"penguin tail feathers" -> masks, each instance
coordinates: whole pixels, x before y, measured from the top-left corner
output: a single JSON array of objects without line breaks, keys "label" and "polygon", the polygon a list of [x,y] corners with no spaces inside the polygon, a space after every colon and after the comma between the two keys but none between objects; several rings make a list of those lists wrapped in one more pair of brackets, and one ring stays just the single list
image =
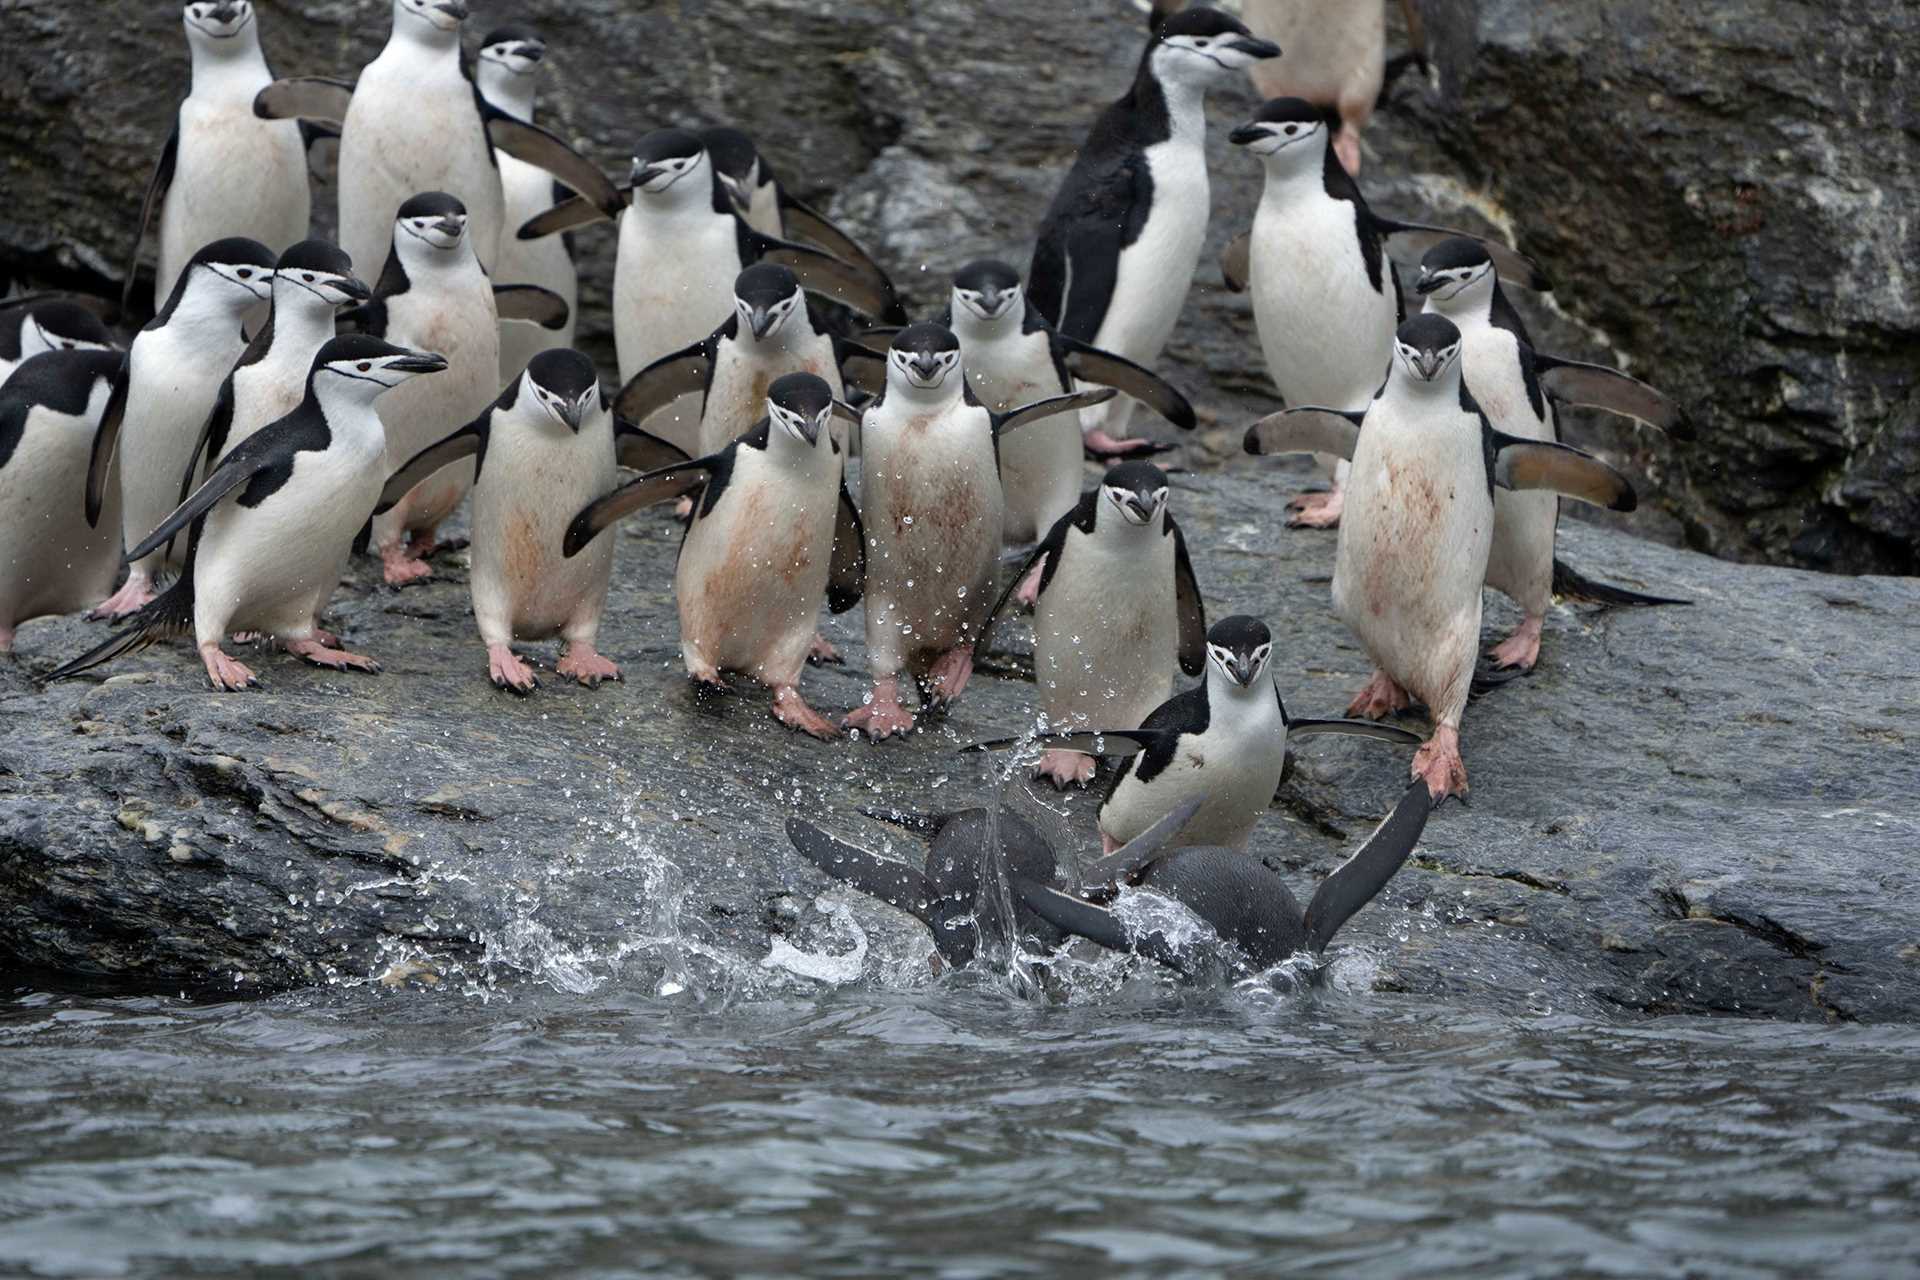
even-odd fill
[{"label": "penguin tail feathers", "polygon": [[1692,605],[1690,600],[1639,593],[1588,578],[1556,557],[1553,563],[1552,590],[1554,595],[1570,600],[1607,606],[1643,606]]},{"label": "penguin tail feathers", "polygon": [[193,628],[194,602],[191,575],[182,575],[157,597],[134,615],[128,625],[94,648],[57,668],[40,679],[43,685],[71,678],[118,658],[142,650],[164,639],[191,633]]}]

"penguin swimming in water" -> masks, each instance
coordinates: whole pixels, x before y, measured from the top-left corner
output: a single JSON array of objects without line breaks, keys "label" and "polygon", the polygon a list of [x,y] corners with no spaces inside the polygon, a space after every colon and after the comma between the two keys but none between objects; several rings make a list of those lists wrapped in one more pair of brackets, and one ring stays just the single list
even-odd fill
[{"label": "penguin swimming in water", "polygon": [[830,332],[811,306],[794,273],[784,266],[764,262],[745,268],[734,280],[731,315],[701,341],[660,358],[633,376],[619,394],[615,408],[627,422],[660,422],[655,416],[698,393],[698,426],[690,433],[667,414],[668,437],[691,436],[699,456],[713,455],[764,418],[768,391],[774,381],[788,373],[809,373],[824,379],[835,399],[844,401],[849,380],[872,394],[884,389],[885,356]]},{"label": "penguin swimming in water", "polygon": [[174,583],[134,616],[129,627],[45,677],[48,682],[68,678],[169,636],[192,633],[214,691],[234,691],[254,685],[255,673],[223,652],[221,642],[236,629],[271,637],[306,662],[337,670],[379,671],[374,659],[332,648],[313,636],[313,619],[320,601],[334,588],[345,549],[366,526],[386,475],[386,434],[373,403],[379,396],[415,377],[444,370],[447,362],[436,354],[412,351],[363,334],[332,338],[314,358],[305,399],[293,413],[254,434],[230,451],[199,488],[126,556],[131,563],[149,555],[182,531],[188,532],[186,565]]},{"label": "penguin swimming in water", "polygon": [[[973,808],[942,814],[921,814],[890,810],[865,810],[869,817],[903,826],[930,840],[923,869],[869,853],[800,818],[787,819],[788,838],[800,854],[826,874],[911,915],[927,926],[942,962],[956,969],[970,966],[985,953],[1004,965],[1016,951],[1039,955],[1051,954],[1066,938],[1066,932],[1023,905],[1010,888],[1015,881],[1035,886],[1064,887],[1066,877],[1046,836],[1011,807]],[[1191,815],[1197,801],[1169,815],[1108,861],[1128,869],[1149,863]]]},{"label": "penguin swimming in water", "polygon": [[[224,378],[247,346],[242,321],[270,291],[276,255],[252,239],[232,238],[209,243],[192,255],[158,314],[135,336],[124,360],[124,389],[101,419],[84,490],[88,522],[101,518],[111,467],[117,466],[124,545],[133,546],[179,504],[181,483]],[[162,544],[130,560],[127,580],[89,613],[93,619],[118,619],[134,613],[156,597],[156,581],[186,550]]]},{"label": "penguin swimming in water", "polygon": [[254,97],[274,79],[260,45],[257,15],[249,0],[198,0],[183,6],[182,16],[191,58],[191,82],[152,174],[139,217],[122,295],[123,315],[131,298],[139,247],[157,207],[159,236],[154,292],[156,303],[170,297],[179,274],[195,251],[216,240],[239,237],[262,241],[274,255],[309,234],[310,198],[307,151],[311,133],[296,122],[258,119],[253,112]]},{"label": "penguin swimming in water", "polygon": [[[1241,22],[1217,10],[1203,7],[1180,12],[1154,27],[1129,93],[1099,116],[1044,218],[1028,275],[1028,294],[1044,316],[1064,335],[1145,367],[1154,364],[1178,320],[1204,243],[1211,205],[1206,161],[1204,100],[1207,89],[1260,60],[1281,56],[1280,46],[1253,37]],[[1083,418],[1087,448],[1103,457],[1139,448],[1124,441],[1135,400],[1119,397],[1099,415]]]},{"label": "penguin swimming in water", "polygon": [[1551,490],[1620,512],[1634,509],[1636,495],[1627,480],[1600,460],[1562,445],[1516,438],[1493,429],[1461,378],[1461,332],[1443,316],[1423,313],[1405,322],[1396,333],[1393,365],[1385,385],[1362,414],[1306,407],[1274,414],[1249,427],[1244,445],[1251,453],[1318,451],[1352,459],[1348,505],[1340,527],[1332,589],[1335,609],[1363,644],[1376,666],[1374,677],[1349,705],[1348,714],[1376,719],[1409,706],[1409,694],[1430,708],[1434,729],[1413,760],[1413,775],[1426,781],[1435,803],[1468,790],[1458,732],[1474,671],[1497,488]]},{"label": "penguin swimming in water", "polygon": [[[1496,267],[1480,242],[1457,238],[1442,242],[1423,255],[1416,292],[1426,299],[1425,311],[1449,318],[1462,333],[1462,373],[1468,389],[1494,429],[1519,439],[1558,441],[1557,400],[1602,408],[1677,434],[1692,434],[1682,408],[1652,387],[1613,369],[1534,353],[1523,322],[1501,290]],[[1554,493],[1499,491],[1494,494],[1495,517],[1486,582],[1519,603],[1524,615],[1517,629],[1488,654],[1496,667],[1529,670],[1536,664],[1546,609],[1555,593],[1570,594],[1609,604],[1659,605],[1688,603],[1590,582],[1556,559],[1554,548],[1560,501]]]},{"label": "penguin swimming in water", "polygon": [[[1028,297],[1017,272],[1005,262],[981,258],[962,267],[953,277],[948,308],[937,320],[952,329],[961,344],[963,369],[973,393],[995,412],[1005,412],[1043,397],[1074,391],[1077,381],[1114,387],[1150,407],[1185,432],[1197,425],[1191,405],[1174,387],[1135,363],[1054,330]],[[1083,441],[1076,416],[1062,415],[1039,422],[1006,441],[1000,457],[1006,504],[1003,534],[1008,543],[1023,543],[1043,535],[1078,502],[1081,484]],[[1030,606],[1037,576],[1024,583],[1019,601]]]},{"label": "penguin swimming in water", "polygon": [[1204,921],[1229,954],[1221,958],[1216,945],[1169,938],[1163,930],[1137,934],[1109,908],[1015,870],[1011,878],[1019,906],[1066,934],[1087,938],[1110,949],[1141,954],[1190,978],[1209,970],[1209,959],[1224,959],[1231,980],[1260,974],[1303,954],[1317,962],[1339,929],[1382,890],[1413,852],[1433,807],[1424,787],[1415,781],[1360,847],[1321,882],[1304,908],[1286,885],[1286,866],[1269,857],[1252,857],[1238,848],[1184,846],[1165,851],[1142,866],[1124,850],[1089,869],[1083,879],[1097,897],[1109,897],[1097,887],[1111,881],[1172,898]]},{"label": "penguin swimming in water", "polygon": [[[562,300],[534,285],[492,285],[475,253],[472,224],[462,203],[447,192],[425,192],[406,200],[391,228],[391,248],[373,298],[362,310],[363,331],[403,346],[430,347],[448,362],[445,376],[402,389],[382,403],[379,415],[387,425],[391,468],[399,468],[454,426],[474,419],[498,394],[498,316],[512,315],[559,328],[568,314]],[[382,559],[385,582],[400,587],[432,576],[427,559],[437,548],[436,529],[457,507],[473,483],[474,464],[462,458],[420,480],[416,487],[375,518],[372,546]]]},{"label": "penguin swimming in water", "polygon": [[490,678],[497,687],[524,694],[537,687],[533,671],[511,648],[513,640],[543,640],[558,634],[566,644],[557,672],[590,687],[622,677],[618,666],[597,652],[596,642],[610,580],[614,540],[596,539],[579,555],[561,554],[569,515],[614,485],[617,464],[657,464],[670,459],[617,439],[613,416],[601,398],[597,371],[588,356],[570,349],[540,352],[480,416],[408,461],[386,480],[380,507],[400,501],[417,483],[456,461],[472,456],[475,470],[470,587],[475,620],[487,652]]},{"label": "penguin swimming in water", "polygon": [[[1458,232],[1386,219],[1372,211],[1333,151],[1322,112],[1298,98],[1266,101],[1230,138],[1262,159],[1265,184],[1251,233],[1230,247],[1222,268],[1230,283],[1249,282],[1267,370],[1287,405],[1361,405],[1375,391],[1392,356],[1394,329],[1405,316],[1398,277],[1389,255],[1396,250],[1416,254]],[[1331,492],[1296,497],[1292,525],[1336,527],[1343,504],[1343,472],[1336,459],[1321,459],[1335,482]],[[1498,256],[1509,279],[1527,288],[1546,289],[1546,280],[1529,260],[1502,246],[1488,244],[1488,253]]]},{"label": "penguin swimming in water", "polygon": [[[1169,479],[1159,467],[1144,461],[1128,461],[1109,468],[1098,487],[1081,496],[1073,510],[1058,519],[1027,562],[1043,565],[1033,617],[1035,680],[1050,729],[1085,729],[1103,725],[1132,730],[1169,697],[1176,667],[1193,677],[1205,668],[1207,630],[1204,605],[1183,536],[1168,507]],[[1094,773],[1094,756],[1066,749],[1049,749],[1036,769],[1060,788],[1089,781]],[[1024,565],[982,625],[987,632],[1028,572]]]},{"label": "penguin swimming in water", "polygon": [[80,502],[98,425],[111,403],[124,395],[123,356],[118,351],[86,348],[38,352],[24,361],[0,387],[0,655],[11,655],[16,628],[22,623],[46,615],[67,613],[95,602],[111,590],[120,565],[119,487],[109,473],[101,507],[89,521]]},{"label": "penguin swimming in water", "polygon": [[[1181,844],[1245,847],[1260,816],[1270,807],[1285,770],[1288,739],[1329,733],[1363,737],[1401,745],[1418,745],[1420,737],[1405,730],[1361,721],[1292,718],[1288,713],[1271,674],[1272,636],[1264,621],[1238,614],[1215,623],[1206,636],[1206,675],[1201,685],[1170,698],[1146,716],[1137,729],[1099,729],[1044,733],[1033,740],[1051,748],[1127,758],[1110,783],[1097,817],[1105,851],[1112,852],[1189,799],[1204,796],[1206,801],[1178,837]],[[1028,739],[1014,738],[974,744],[967,751],[996,750],[1026,745]]]},{"label": "penguin swimming in water", "polygon": [[326,77],[297,77],[273,82],[255,96],[254,114],[266,119],[304,119],[338,126],[340,133],[338,168],[339,244],[356,263],[384,261],[395,213],[411,196],[430,189],[450,192],[470,211],[475,255],[484,266],[493,264],[503,230],[504,194],[494,148],[542,168],[610,214],[619,208],[619,195],[607,178],[556,135],[489,104],[476,89],[461,58],[460,32],[469,10],[463,0],[393,0],[390,39],[352,84]]},{"label": "penguin swimming in water", "polygon": [[[569,315],[560,329],[548,329],[525,321],[503,320],[500,326],[500,381],[514,381],[538,352],[573,347],[578,300],[578,275],[569,236],[522,240],[514,233],[523,222],[572,194],[546,170],[504,152],[496,155],[502,185],[505,211],[499,246],[491,266],[491,277],[503,283],[528,283],[547,289],[566,303]],[[546,43],[536,30],[522,25],[496,28],[483,39],[474,72],[475,85],[489,106],[520,121],[533,122],[537,80],[547,52]]]},{"label": "penguin swimming in water", "polygon": [[114,350],[116,345],[112,334],[92,309],[75,300],[55,296],[37,295],[28,297],[0,299],[0,386],[21,363],[36,355],[55,350]]},{"label": "penguin swimming in water", "polygon": [[860,602],[866,561],[864,532],[843,478],[843,458],[828,426],[836,405],[829,384],[811,373],[791,373],[772,381],[759,425],[713,454],[649,473],[584,507],[566,532],[567,555],[574,555],[612,522],[643,506],[691,495],[697,500],[678,557],[674,585],[686,671],[700,685],[723,688],[725,671],[749,675],[772,689],[772,713],[781,723],[825,740],[838,736],[834,724],[808,706],[797,687],[813,644],[821,604],[841,614]]},{"label": "penguin swimming in water", "polygon": [[873,686],[865,704],[846,717],[844,725],[878,740],[912,729],[916,719],[899,700],[899,674],[913,677],[930,708],[958,698],[971,677],[974,650],[984,637],[982,625],[991,609],[1004,515],[997,454],[1002,436],[1032,421],[1105,401],[1115,394],[1110,388],[1055,396],[1001,415],[978,402],[964,380],[958,338],[938,324],[918,323],[901,330],[890,345],[886,394],[862,415],[862,511],[869,543],[865,629]]}]

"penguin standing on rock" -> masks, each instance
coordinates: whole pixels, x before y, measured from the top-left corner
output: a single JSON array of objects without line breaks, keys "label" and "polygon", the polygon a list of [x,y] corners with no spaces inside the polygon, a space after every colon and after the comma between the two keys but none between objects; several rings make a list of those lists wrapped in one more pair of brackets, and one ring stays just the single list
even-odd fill
[{"label": "penguin standing on rock", "polygon": [[378,672],[375,660],[328,646],[312,634],[317,605],[336,584],[339,563],[372,512],[387,471],[385,431],[373,406],[378,396],[413,378],[445,369],[445,359],[360,335],[331,339],[315,357],[304,400],[293,413],[254,434],[231,451],[184,503],[127,554],[131,562],[150,554],[182,531],[189,533],[186,565],[179,579],[133,617],[131,626],[45,677],[49,681],[70,677],[172,635],[192,633],[214,690],[233,691],[255,684],[254,673],[224,653],[220,643],[236,629],[262,633],[312,665]]},{"label": "penguin standing on rock", "polygon": [[644,506],[691,495],[697,499],[679,555],[674,584],[686,671],[700,685],[724,688],[723,674],[732,671],[755,678],[773,690],[773,716],[785,725],[824,739],[838,736],[833,723],[808,706],[796,687],[812,648],[821,603],[841,614],[860,601],[866,549],[860,519],[844,486],[842,455],[828,427],[836,403],[826,382],[813,374],[793,372],[772,382],[760,424],[711,455],[650,472],[583,508],[566,532],[566,555],[606,541],[596,536],[615,520]]},{"label": "penguin standing on rock", "polygon": [[1106,401],[1115,394],[1109,388],[1052,397],[1003,415],[976,400],[961,373],[960,345],[950,329],[924,322],[900,330],[890,347],[886,394],[862,416],[862,510],[869,542],[865,632],[874,684],[865,704],[843,722],[877,740],[908,731],[916,721],[900,700],[898,685],[903,670],[920,685],[927,705],[937,707],[954,701],[966,686],[992,603],[1004,510],[997,456],[1001,436],[1032,421]]},{"label": "penguin standing on rock", "polygon": [[[124,360],[123,388],[100,422],[84,491],[88,521],[100,519],[116,458],[125,544],[132,547],[180,502],[180,486],[225,377],[246,347],[243,319],[270,292],[275,256],[264,244],[237,237],[208,244],[193,255],[158,314],[136,336]],[[115,619],[134,613],[155,598],[157,578],[185,552],[162,543],[129,560],[129,575],[118,591],[96,605],[89,617]]]},{"label": "penguin standing on rock", "polygon": [[[525,694],[537,686],[532,670],[510,647],[514,640],[541,640],[559,634],[566,644],[556,671],[590,687],[622,677],[618,667],[595,649],[608,589],[614,548],[612,539],[595,539],[580,556],[562,556],[562,541],[570,514],[614,485],[618,447],[612,414],[601,399],[598,375],[589,357],[572,350],[542,351],[481,416],[411,459],[386,481],[381,506],[399,501],[419,482],[457,460],[473,457],[475,470],[470,587],[475,620],[487,650],[490,679],[499,687]],[[622,460],[632,464],[643,460],[630,450]]]},{"label": "penguin standing on rock", "polygon": [[[306,131],[296,122],[258,119],[253,112],[254,97],[274,79],[261,49],[256,13],[248,0],[197,0],[182,9],[192,66],[191,83],[149,182],[135,235],[133,259],[157,206],[160,222],[154,298],[168,299],[184,265],[199,248],[218,239],[243,237],[260,241],[276,254],[309,233],[310,203]],[[134,261],[128,263],[122,300],[124,313],[135,282]]]},{"label": "penguin standing on rock", "polygon": [[[1558,438],[1556,400],[1602,408],[1677,434],[1690,434],[1690,425],[1679,406],[1652,387],[1615,370],[1533,352],[1522,319],[1501,292],[1496,267],[1479,241],[1455,238],[1435,246],[1423,256],[1416,292],[1426,299],[1425,311],[1448,318],[1462,332],[1462,373],[1468,389],[1494,429],[1518,438],[1555,442]],[[1485,581],[1521,605],[1523,622],[1488,655],[1496,667],[1530,670],[1537,660],[1546,610],[1556,591],[1610,604],[1658,605],[1686,603],[1587,581],[1553,555],[1560,501],[1554,493],[1499,491],[1494,494],[1495,522]]]},{"label": "penguin standing on rock", "polygon": [[[391,229],[391,249],[372,301],[363,310],[364,332],[399,344],[438,351],[449,364],[445,376],[399,390],[381,404],[381,416],[387,425],[392,467],[397,469],[458,424],[473,420],[498,393],[498,316],[508,314],[534,319],[556,328],[565,321],[566,305],[547,291],[531,285],[492,286],[476,255],[471,224],[463,203],[446,192],[426,192],[404,202]],[[471,486],[475,465],[463,458],[428,476],[374,520],[373,546],[383,559],[385,582],[398,587],[430,577],[427,559],[437,548],[436,529],[453,512]]]},{"label": "penguin standing on rock", "polygon": [[[1203,683],[1162,703],[1135,729],[1098,729],[1041,734],[1037,742],[1052,748],[1128,758],[1116,774],[1100,807],[1098,821],[1106,853],[1133,839],[1182,803],[1205,797],[1195,816],[1181,831],[1177,843],[1245,848],[1259,817],[1270,807],[1284,771],[1289,737],[1332,732],[1404,745],[1416,745],[1420,738],[1404,730],[1358,721],[1290,718],[1271,675],[1272,636],[1264,621],[1240,614],[1215,623],[1206,636],[1206,675]],[[1005,739],[975,745],[967,750],[995,750],[1024,745],[1027,739]]]},{"label": "penguin standing on rock", "polygon": [[[1234,131],[1230,140],[1261,158],[1265,169],[1264,189],[1251,232],[1230,245],[1222,265],[1230,286],[1250,281],[1256,321],[1268,372],[1287,405],[1361,405],[1378,388],[1392,355],[1394,330],[1405,314],[1398,277],[1389,255],[1395,248],[1414,255],[1459,232],[1390,220],[1373,212],[1329,143],[1329,128],[1319,109],[1297,98],[1264,102],[1251,120]],[[1331,493],[1301,495],[1290,504],[1298,512],[1289,523],[1309,527],[1337,527],[1343,503],[1344,467],[1331,457],[1320,460],[1335,482]],[[1487,244],[1487,252],[1500,258],[1510,279],[1526,288],[1546,289],[1544,277],[1528,259],[1502,246]]]},{"label": "penguin standing on rock", "polygon": [[[1147,367],[1158,358],[1179,317],[1204,243],[1210,209],[1210,188],[1206,163],[1204,99],[1208,88],[1263,59],[1280,57],[1280,47],[1252,36],[1241,22],[1217,10],[1200,6],[1156,23],[1128,93],[1099,116],[1042,222],[1029,274],[1028,294],[1063,335]],[[1087,447],[1102,457],[1139,448],[1124,441],[1135,401],[1123,396],[1099,414],[1082,416]]]},{"label": "penguin standing on rock", "polygon": [[112,334],[93,311],[77,301],[42,295],[0,300],[0,385],[20,364],[38,354],[56,350],[114,350],[115,344]]},{"label": "penguin standing on rock", "polygon": [[[1203,601],[1182,534],[1168,509],[1169,481],[1163,470],[1146,461],[1130,461],[1113,466],[1098,485],[1057,521],[1027,561],[1042,566],[1033,617],[1035,678],[1050,728],[1135,727],[1169,696],[1176,665],[1189,676],[1200,675],[1206,663],[1206,627]],[[1037,771],[1061,788],[1091,780],[1095,757],[1068,749],[1051,749],[1042,757]],[[987,632],[1027,572],[1024,566],[982,626]]]},{"label": "penguin standing on rock", "polygon": [[1435,803],[1468,790],[1458,733],[1475,666],[1497,488],[1555,491],[1619,511],[1633,510],[1636,496],[1627,480],[1598,459],[1562,445],[1516,438],[1493,429],[1460,376],[1461,333],[1445,317],[1422,313],[1399,327],[1390,377],[1363,413],[1314,408],[1283,411],[1252,425],[1244,442],[1251,453],[1318,451],[1352,459],[1349,501],[1341,523],[1332,590],[1335,610],[1355,633],[1377,666],[1373,677],[1347,711],[1374,720],[1409,706],[1409,694],[1430,708],[1434,734],[1414,757],[1413,774],[1427,783]]},{"label": "penguin standing on rock", "polygon": [[110,403],[124,395],[123,356],[115,350],[74,349],[38,353],[23,362],[0,388],[0,655],[11,655],[16,626],[38,617],[69,612],[95,602],[111,589],[120,565],[119,487],[109,473],[95,519],[87,519],[77,499],[84,489],[96,430]]}]

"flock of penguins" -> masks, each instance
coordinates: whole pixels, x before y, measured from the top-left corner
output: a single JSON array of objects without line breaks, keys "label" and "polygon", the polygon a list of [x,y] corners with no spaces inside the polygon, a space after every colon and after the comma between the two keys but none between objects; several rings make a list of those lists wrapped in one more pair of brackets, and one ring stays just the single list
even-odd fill
[{"label": "flock of penguins", "polygon": [[[909,324],[886,274],[843,231],[789,193],[746,135],[730,128],[646,133],[620,185],[531,119],[544,42],[521,26],[490,33],[468,62],[460,0],[394,0],[389,43],[354,81],[272,77],[246,0],[185,4],[193,78],[149,190],[140,234],[158,213],[157,313],[123,352],[88,305],[48,294],[9,301],[0,333],[0,651],[25,619],[84,608],[126,626],[44,678],[68,678],[163,638],[191,633],[216,691],[256,683],[224,646],[253,638],[330,669],[379,670],[320,625],[349,558],[373,549],[394,587],[429,578],[440,527],[471,492],[471,605],[495,684],[524,694],[536,680],[512,642],[560,638],[559,674],[592,686],[621,674],[595,647],[614,555],[609,525],[653,504],[678,503],[687,525],[674,578],[686,671],[704,685],[742,674],[769,688],[778,721],[812,736],[888,738],[960,696],[998,616],[1031,605],[1046,774],[1059,787],[1090,782],[1100,755],[1118,760],[1098,815],[1102,859],[1071,877],[1042,835],[1010,809],[900,819],[932,840],[924,869],[872,855],[794,818],[792,843],[822,869],[926,920],[946,960],[963,965],[993,939],[1050,948],[1075,934],[1191,970],[1194,958],[1160,931],[1133,937],[1110,908],[1118,886],[1142,885],[1185,903],[1253,970],[1322,947],[1403,864],[1435,804],[1468,788],[1458,733],[1478,663],[1483,583],[1511,595],[1525,615],[1489,670],[1530,669],[1554,590],[1612,603],[1665,603],[1584,580],[1553,558],[1559,495],[1630,511],[1632,487],[1600,460],[1556,443],[1555,403],[1600,406],[1677,434],[1687,419],[1669,399],[1620,372],[1536,353],[1501,286],[1546,287],[1534,264],[1505,246],[1375,213],[1357,187],[1358,145],[1330,97],[1270,97],[1230,137],[1266,170],[1258,211],[1221,263],[1230,286],[1250,291],[1265,361],[1288,408],[1248,428],[1247,452],[1319,454],[1333,487],[1293,500],[1294,524],[1339,528],[1332,601],[1377,668],[1342,720],[1289,717],[1272,678],[1273,635],[1257,617],[1207,617],[1155,444],[1129,430],[1137,406],[1191,430],[1196,416],[1183,395],[1150,371],[1184,307],[1211,215],[1203,104],[1208,88],[1245,69],[1268,86],[1352,79],[1335,66],[1288,71],[1285,25],[1351,21],[1299,0],[1247,0],[1246,16],[1158,5],[1131,89],[1099,115],[1044,219],[1027,277],[998,260],[963,266],[937,319]],[[1245,847],[1281,781],[1291,737],[1344,733],[1415,748],[1408,791],[1360,849],[1300,907],[1279,871]],[[590,358],[573,349],[573,231],[607,218],[619,223],[613,307],[621,389],[608,398]],[[871,694],[838,725],[808,705],[797,688],[809,661],[834,659],[817,623],[864,601]],[[309,148],[338,146],[339,244],[309,238]],[[1381,722],[1416,701],[1431,712],[1429,738]],[[849,338],[813,298],[829,298],[870,321]],[[1031,556],[1002,588],[1001,547],[1033,542]],[[1419,263],[1411,318],[1392,257]],[[1085,459],[1110,465],[1083,494]],[[1175,695],[1175,666],[1201,683]]]}]

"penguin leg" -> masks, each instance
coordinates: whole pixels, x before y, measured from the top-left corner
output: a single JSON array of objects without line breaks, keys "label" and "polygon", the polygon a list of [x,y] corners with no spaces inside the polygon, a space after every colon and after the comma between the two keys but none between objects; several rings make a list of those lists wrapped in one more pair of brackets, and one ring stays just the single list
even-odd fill
[{"label": "penguin leg", "polygon": [[1406,709],[1410,706],[1411,700],[1408,691],[1382,669],[1376,669],[1372,678],[1353,698],[1347,709],[1347,716],[1377,720]]},{"label": "penguin leg", "polygon": [[325,643],[316,637],[309,636],[304,638],[282,638],[281,643],[286,650],[309,664],[333,670],[355,670],[377,675],[382,669],[380,663],[372,657],[352,653]]},{"label": "penguin leg", "polygon": [[1015,594],[1015,601],[1023,607],[1031,609],[1035,606],[1049,553],[1042,552],[1036,558],[1031,569],[1020,584]]},{"label": "penguin leg", "polygon": [[127,617],[155,599],[157,595],[150,572],[138,565],[129,570],[127,579],[118,590],[86,613],[85,618],[90,621],[116,621]]},{"label": "penguin leg", "polygon": [[1059,791],[1075,785],[1084,785],[1091,781],[1096,771],[1096,762],[1093,756],[1081,752],[1057,749],[1050,749],[1044,753],[1036,768],[1036,776],[1047,777]]},{"label": "penguin leg", "polygon": [[592,640],[578,641],[568,640],[556,669],[559,675],[573,679],[590,688],[596,688],[604,681],[622,682],[624,677],[617,664],[597,652]]},{"label": "penguin leg", "polygon": [[863,732],[876,741],[913,729],[915,718],[899,701],[899,676],[895,674],[878,677],[863,706],[852,711],[842,721],[843,729]]},{"label": "penguin leg", "polygon": [[254,686],[257,682],[254,672],[225,654],[216,640],[199,643],[199,650],[211,685],[216,691],[225,692],[236,691]]},{"label": "penguin leg", "polygon": [[1514,668],[1523,671],[1531,670],[1537,661],[1544,621],[1543,614],[1528,613],[1514,631],[1487,655],[1497,669]]},{"label": "penguin leg", "polygon": [[927,683],[932,705],[940,708],[957,701],[969,682],[973,669],[973,644],[967,643],[956,646],[940,656],[929,669]]},{"label": "penguin leg", "polygon": [[837,649],[821,634],[816,632],[811,640],[807,660],[811,664],[844,665],[845,661]]},{"label": "penguin leg", "polygon": [[828,719],[810,707],[793,684],[774,685],[772,711],[774,718],[782,724],[822,740],[834,740],[840,736],[839,729]]},{"label": "penguin leg", "polygon": [[530,666],[514,653],[508,643],[488,643],[489,676],[495,686],[522,695],[529,693],[539,686]]},{"label": "penguin leg", "polygon": [[1466,772],[1459,748],[1459,735],[1457,725],[1442,723],[1436,726],[1432,737],[1416,752],[1411,769],[1411,777],[1425,781],[1433,801],[1437,805],[1449,796],[1465,797],[1469,789]]}]

